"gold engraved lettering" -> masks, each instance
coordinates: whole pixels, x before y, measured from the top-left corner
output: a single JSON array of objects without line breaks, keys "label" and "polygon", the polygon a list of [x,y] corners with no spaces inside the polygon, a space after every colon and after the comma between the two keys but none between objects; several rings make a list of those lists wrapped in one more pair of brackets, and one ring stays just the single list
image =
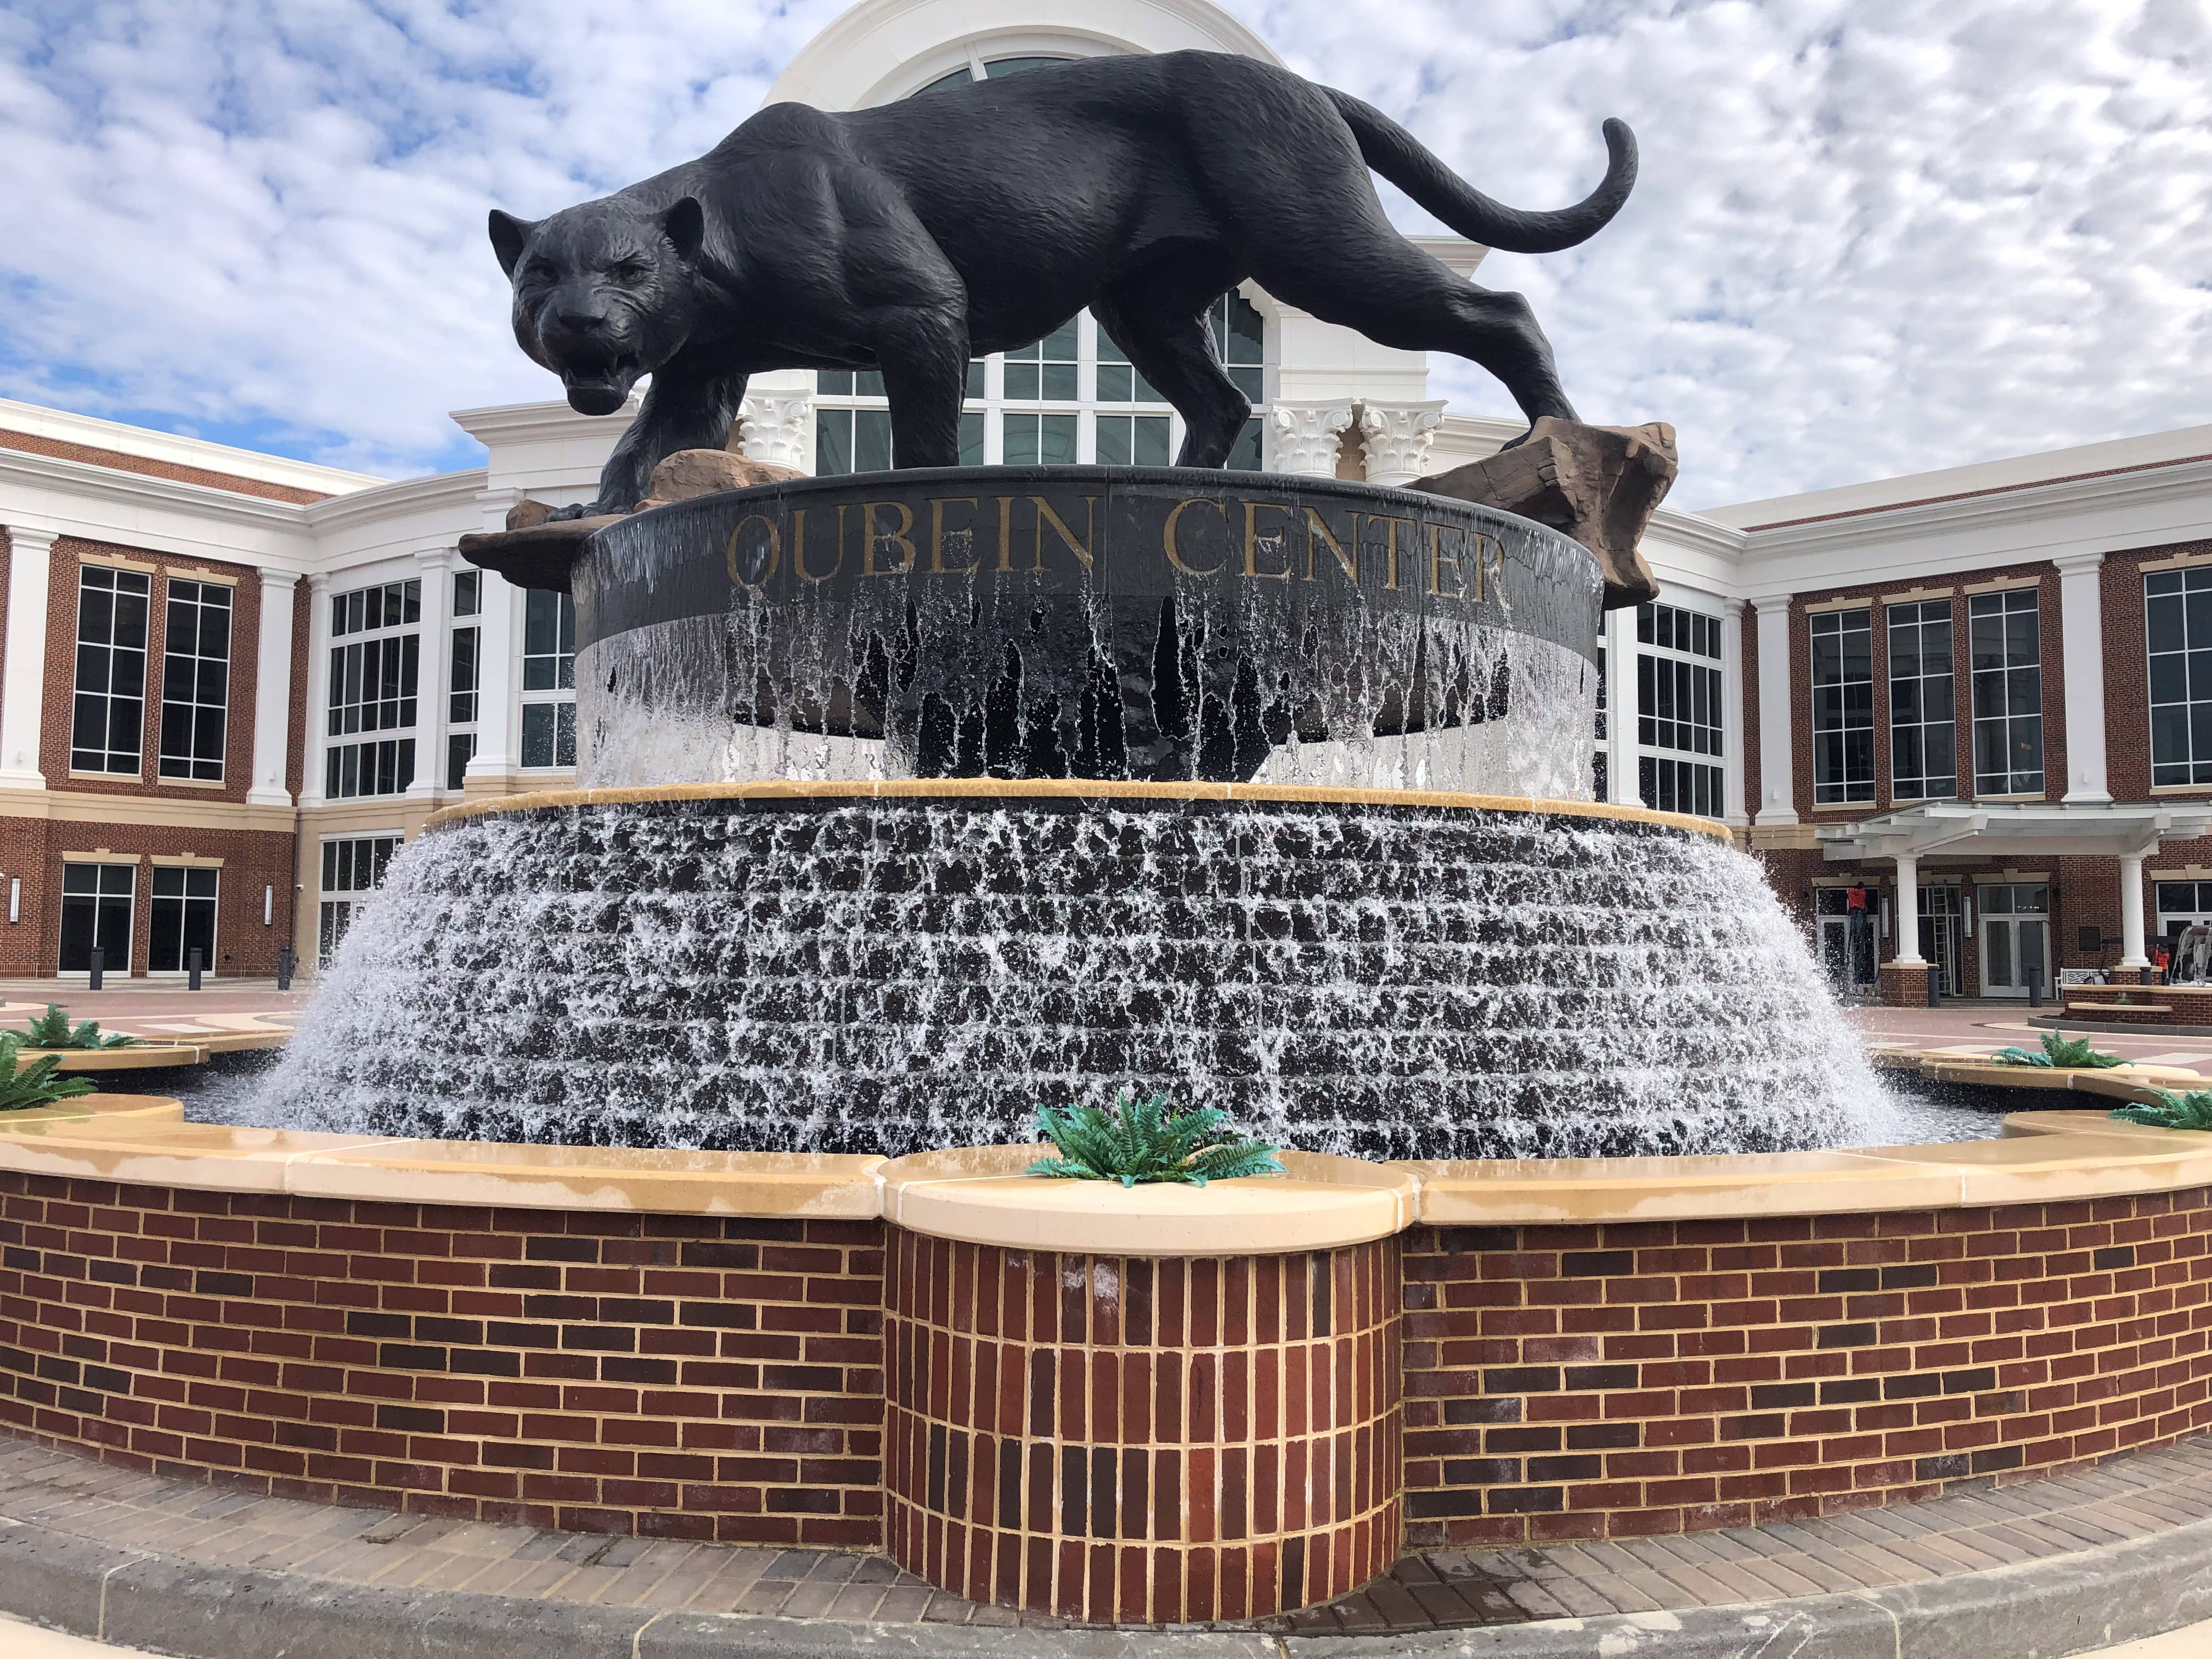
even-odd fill
[{"label": "gold engraved lettering", "polygon": [[974,526],[955,527],[952,532],[954,548],[975,555],[967,563],[948,566],[943,562],[947,537],[943,509],[947,504],[978,505],[978,497],[931,498],[930,570],[932,574],[967,574],[980,568],[981,554],[975,548]]},{"label": "gold engraved lettering", "polygon": [[844,520],[847,505],[841,503],[838,508],[838,528],[836,541],[836,558],[829,572],[817,573],[808,570],[806,558],[806,508],[796,508],[793,513],[793,545],[794,571],[801,580],[811,582],[824,581],[836,575],[842,568]]},{"label": "gold engraved lettering", "polygon": [[[913,508],[902,501],[868,501],[862,504],[864,550],[863,576],[910,574],[916,567],[917,550],[909,534],[915,526]],[[898,548],[903,555],[902,563],[879,570],[876,562],[878,544]],[[901,518],[896,530],[885,532],[878,530],[877,514],[879,508],[895,508]]]},{"label": "gold engraved lettering", "polygon": [[1316,537],[1328,546],[1348,580],[1356,586],[1358,581],[1358,514],[1352,514],[1350,552],[1330,531],[1316,509],[1309,506],[1304,508],[1308,530],[1308,557],[1305,580],[1316,580],[1314,574]]},{"label": "gold engraved lettering", "polygon": [[1048,521],[1060,538],[1079,559],[1087,573],[1093,568],[1096,509],[1099,496],[1082,496],[1086,504],[1086,525],[1084,540],[1079,542],[1044,497],[1034,495],[1030,498],[1038,513],[1032,570],[1042,570],[1042,536]]},{"label": "gold engraved lettering", "polygon": [[[1244,503],[1244,574],[1246,577],[1290,580],[1292,572],[1284,534],[1279,529],[1263,538],[1257,532],[1257,514],[1265,510],[1288,514],[1293,510],[1281,504],[1247,500]],[[1257,568],[1256,556],[1262,547],[1285,556],[1285,563],[1280,570],[1262,570]]]},{"label": "gold engraved lettering", "polygon": [[[726,544],[726,561],[731,581],[752,592],[760,592],[774,575],[781,562],[781,532],[775,521],[763,514],[751,514],[740,520],[732,531]],[[756,580],[749,580],[740,573],[738,555],[738,538],[746,526],[757,521],[766,527],[768,554],[766,563]]]},{"label": "gold engraved lettering", "polygon": [[1396,591],[1400,586],[1398,528],[1402,524],[1414,522],[1380,514],[1364,515],[1369,522],[1381,522],[1389,526],[1386,546],[1387,560],[1386,568],[1387,573],[1386,589]]},{"label": "gold engraved lettering", "polygon": [[[1466,594],[1465,582],[1460,570],[1460,557],[1446,557],[1442,550],[1441,539],[1447,526],[1433,520],[1430,524],[1431,581],[1428,587],[1431,593],[1441,597],[1464,598]],[[1448,567],[1454,571],[1454,586],[1449,591],[1442,586],[1442,570]]]},{"label": "gold engraved lettering", "polygon": [[1185,574],[1200,576],[1214,574],[1225,566],[1227,560],[1212,568],[1194,567],[1183,561],[1178,544],[1178,527],[1180,518],[1186,509],[1196,506],[1211,507],[1222,515],[1225,529],[1228,514],[1223,503],[1208,498],[1185,498],[1172,507],[1165,519],[1163,533],[1164,551],[1172,564]]},{"label": "gold engraved lettering", "polygon": [[998,538],[998,559],[996,568],[1000,573],[1011,572],[1011,518],[1012,497],[1002,495],[997,498],[1000,508]]},{"label": "gold engraved lettering", "polygon": [[1505,550],[1503,544],[1493,538],[1479,533],[1475,538],[1475,576],[1474,597],[1477,603],[1484,602],[1487,594],[1492,603],[1504,603],[1502,574],[1505,558]]}]

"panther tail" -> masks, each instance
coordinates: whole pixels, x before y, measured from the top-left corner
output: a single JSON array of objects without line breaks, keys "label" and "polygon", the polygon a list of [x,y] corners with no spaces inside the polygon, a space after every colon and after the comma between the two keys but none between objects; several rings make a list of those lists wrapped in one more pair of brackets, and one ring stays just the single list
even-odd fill
[{"label": "panther tail", "polygon": [[1628,198],[1638,175],[1638,151],[1633,134],[1624,121],[1608,118],[1601,127],[1610,155],[1607,173],[1597,188],[1575,206],[1554,211],[1525,211],[1507,207],[1469,186],[1405,129],[1370,105],[1334,88],[1324,88],[1354,135],[1367,166],[1402,189],[1410,198],[1462,235],[1509,253],[1543,253],[1562,250],[1588,240],[1611,221]]}]

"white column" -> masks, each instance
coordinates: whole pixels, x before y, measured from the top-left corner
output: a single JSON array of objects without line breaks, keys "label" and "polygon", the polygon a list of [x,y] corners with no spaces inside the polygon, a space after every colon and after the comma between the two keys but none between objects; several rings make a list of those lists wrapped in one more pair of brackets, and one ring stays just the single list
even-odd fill
[{"label": "white column", "polygon": [[478,658],[479,690],[477,753],[466,769],[466,778],[504,778],[520,765],[517,707],[520,618],[525,592],[488,569],[480,577],[481,614]]},{"label": "white column", "polygon": [[1745,604],[1740,599],[1723,600],[1722,675],[1723,702],[1723,726],[1724,789],[1723,819],[1731,828],[1747,828],[1750,822],[1746,805],[1746,762],[1742,618]]},{"label": "white column", "polygon": [[1441,423],[1446,403],[1437,401],[1401,404],[1361,403],[1358,415],[1365,459],[1366,483],[1389,487],[1404,487],[1425,474],[1435,431]]},{"label": "white column", "polygon": [[415,550],[421,586],[416,729],[417,756],[414,780],[406,793],[411,798],[433,800],[442,787],[445,775],[445,735],[448,707],[452,550],[441,544]]},{"label": "white column", "polygon": [[329,700],[328,661],[330,645],[330,574],[318,573],[308,577],[309,635],[302,789],[299,804],[304,808],[324,805]]},{"label": "white column", "polygon": [[2124,954],[2118,966],[2123,969],[2145,969],[2150,965],[2145,949],[2144,883],[2144,853],[2120,856],[2118,861],[2119,892]]},{"label": "white column", "polygon": [[1790,634],[1790,598],[1783,596],[1755,600],[1762,772],[1760,803],[1754,823],[1760,826],[1797,824],[1799,819],[1794,806],[1794,714],[1791,698],[1792,671]]},{"label": "white column", "polygon": [[1896,860],[1896,891],[1893,913],[1893,963],[1900,965],[1925,965],[1918,949],[1918,908],[1917,856],[1899,855]]},{"label": "white column", "polygon": [[1641,803],[1638,739],[1638,696],[1636,611],[1630,607],[1607,612],[1608,794],[1614,804],[1638,805]]},{"label": "white column", "polygon": [[9,529],[10,552],[3,668],[0,668],[0,788],[43,790],[47,785],[40,766],[48,628],[51,553],[56,533],[10,526]]},{"label": "white column", "polygon": [[[2062,641],[2068,775],[2064,801],[2105,802],[2112,799],[2107,788],[2106,715],[2101,625],[2100,569],[2106,557],[2102,552],[2064,554],[2053,560],[2060,573]],[[2140,938],[2134,951],[2139,954]]]},{"label": "white column", "polygon": [[294,801],[288,787],[289,714],[291,702],[295,599],[298,573],[264,567],[260,569],[260,605],[256,661],[254,730],[250,787],[246,799],[250,805],[291,807]]},{"label": "white column", "polygon": [[1326,404],[1277,404],[1268,410],[1267,432],[1269,471],[1280,474],[1334,478],[1337,475],[1343,434],[1352,423],[1353,404],[1346,400]]},{"label": "white column", "polygon": [[814,462],[811,428],[812,396],[808,391],[753,392],[742,403],[738,447],[746,459],[776,464],[811,471]]}]

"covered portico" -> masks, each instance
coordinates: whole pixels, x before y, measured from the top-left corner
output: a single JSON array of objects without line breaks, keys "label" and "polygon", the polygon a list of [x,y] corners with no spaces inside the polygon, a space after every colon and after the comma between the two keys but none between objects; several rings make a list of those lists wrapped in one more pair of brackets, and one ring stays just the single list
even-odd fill
[{"label": "covered portico", "polygon": [[1821,825],[1816,832],[1828,862],[1893,860],[1896,869],[1894,964],[1905,969],[1926,967],[1919,945],[1919,866],[1921,860],[1937,855],[1991,855],[2010,860],[2022,857],[2111,857],[2118,864],[2123,969],[2147,969],[2143,865],[2166,842],[2194,839],[2212,831],[2212,803],[1990,803],[1947,801],[1925,803],[1851,823]]}]

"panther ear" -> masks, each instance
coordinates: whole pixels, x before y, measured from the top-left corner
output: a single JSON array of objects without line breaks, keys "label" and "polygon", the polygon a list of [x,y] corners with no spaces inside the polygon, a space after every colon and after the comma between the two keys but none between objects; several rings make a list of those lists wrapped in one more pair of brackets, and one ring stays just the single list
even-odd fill
[{"label": "panther ear", "polygon": [[523,249],[531,235],[538,227],[536,222],[524,221],[495,208],[489,212],[488,223],[490,240],[503,272],[511,277]]},{"label": "panther ear", "polygon": [[664,212],[661,222],[663,229],[680,257],[688,262],[696,258],[703,241],[704,231],[703,210],[696,198],[686,196],[679,198]]}]

